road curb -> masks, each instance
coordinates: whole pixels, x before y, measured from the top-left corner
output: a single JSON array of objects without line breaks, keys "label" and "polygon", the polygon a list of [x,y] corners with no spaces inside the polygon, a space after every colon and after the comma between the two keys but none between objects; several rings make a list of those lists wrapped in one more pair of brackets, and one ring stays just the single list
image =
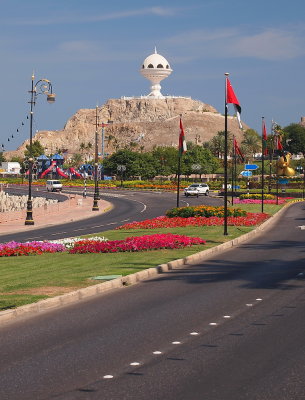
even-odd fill
[{"label": "road curb", "polygon": [[263,223],[253,230],[247,233],[222,244],[180,259],[175,260],[125,276],[91,286],[79,289],[65,294],[40,301],[13,309],[0,312],[0,326],[12,321],[42,313],[76,303],[113,290],[136,284],[142,281],[149,279],[176,269],[180,269],[186,266],[193,265],[205,260],[216,253],[218,254],[253,238],[266,229],[271,227],[279,218],[286,208],[297,202],[305,200],[296,200],[288,203],[275,214]]}]

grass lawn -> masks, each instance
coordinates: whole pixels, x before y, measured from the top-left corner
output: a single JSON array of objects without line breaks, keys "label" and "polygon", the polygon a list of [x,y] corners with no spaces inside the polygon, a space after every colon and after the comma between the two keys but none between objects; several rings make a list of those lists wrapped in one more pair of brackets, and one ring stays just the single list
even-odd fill
[{"label": "grass lawn", "polygon": [[[191,236],[197,236],[206,240],[206,244],[182,249],[166,250],[156,250],[143,252],[96,254],[70,254],[62,253],[37,255],[31,256],[5,257],[1,258],[0,272],[1,276],[0,291],[0,311],[6,309],[13,308],[84,287],[96,284],[101,282],[90,278],[100,275],[126,275],[164,263],[190,255],[217,245],[251,231],[255,227],[240,227],[228,226],[228,236],[223,235],[223,226],[213,226],[209,227],[196,227],[166,228],[150,230],[141,229],[135,230],[114,230],[100,234],[111,240],[118,239],[123,239],[129,236],[140,236],[155,233],[174,233]],[[260,212],[261,204],[239,204],[235,206],[254,212]],[[264,212],[273,214],[280,209],[282,205],[265,205]]]}]

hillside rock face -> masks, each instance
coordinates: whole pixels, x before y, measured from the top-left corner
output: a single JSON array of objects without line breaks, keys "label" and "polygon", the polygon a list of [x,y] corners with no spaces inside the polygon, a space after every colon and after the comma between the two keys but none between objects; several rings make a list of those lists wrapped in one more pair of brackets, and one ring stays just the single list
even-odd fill
[{"label": "hillside rock face", "polygon": [[[136,98],[109,99],[103,106],[98,108],[98,124],[111,122],[104,129],[104,153],[110,153],[122,148],[127,148],[144,151],[150,150],[155,146],[178,146],[179,128],[179,116],[182,115],[186,140],[199,144],[208,141],[220,131],[224,131],[224,117],[213,107],[200,101],[187,98],[172,98],[160,99]],[[91,145],[87,146],[92,156],[94,152],[96,116],[96,109],[79,109],[67,122],[63,130],[55,131],[39,131],[32,140],[39,140],[45,149],[46,154],[54,154],[58,149],[67,150],[68,156],[76,153],[81,153],[80,144]],[[243,132],[239,129],[237,120],[233,117],[228,117],[228,130],[235,135],[238,141],[242,140]],[[28,139],[15,151],[6,153],[6,157],[19,155],[23,156],[25,145],[29,143]],[[99,137],[99,152],[101,152],[101,141]],[[100,125],[97,132],[101,132]],[[248,125],[243,127],[247,129]]]}]

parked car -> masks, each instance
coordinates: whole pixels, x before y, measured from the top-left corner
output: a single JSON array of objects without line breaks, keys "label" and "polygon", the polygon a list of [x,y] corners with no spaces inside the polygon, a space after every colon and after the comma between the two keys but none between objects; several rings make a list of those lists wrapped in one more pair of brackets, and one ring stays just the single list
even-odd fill
[{"label": "parked car", "polygon": [[195,196],[204,195],[208,196],[209,192],[209,186],[205,183],[196,183],[192,184],[183,190],[185,191],[184,192],[185,196]]},{"label": "parked car", "polygon": [[47,192],[48,191],[52,191],[50,192],[57,191],[62,192],[62,183],[58,180],[47,180],[46,185]]}]

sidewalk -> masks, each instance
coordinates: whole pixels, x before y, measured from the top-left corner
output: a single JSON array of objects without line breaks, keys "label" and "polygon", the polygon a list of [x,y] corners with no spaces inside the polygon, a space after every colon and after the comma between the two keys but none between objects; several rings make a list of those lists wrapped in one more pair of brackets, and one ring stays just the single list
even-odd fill
[{"label": "sidewalk", "polygon": [[33,213],[34,225],[25,225],[26,214],[26,210],[17,211],[9,213],[0,213],[0,235],[5,234],[27,231],[39,228],[61,224],[85,219],[102,214],[111,209],[112,206],[110,202],[103,200],[98,200],[99,211],[92,211],[93,201],[93,197],[88,197],[84,198],[78,195],[72,195],[69,200],[51,205],[47,207],[33,208]]}]

